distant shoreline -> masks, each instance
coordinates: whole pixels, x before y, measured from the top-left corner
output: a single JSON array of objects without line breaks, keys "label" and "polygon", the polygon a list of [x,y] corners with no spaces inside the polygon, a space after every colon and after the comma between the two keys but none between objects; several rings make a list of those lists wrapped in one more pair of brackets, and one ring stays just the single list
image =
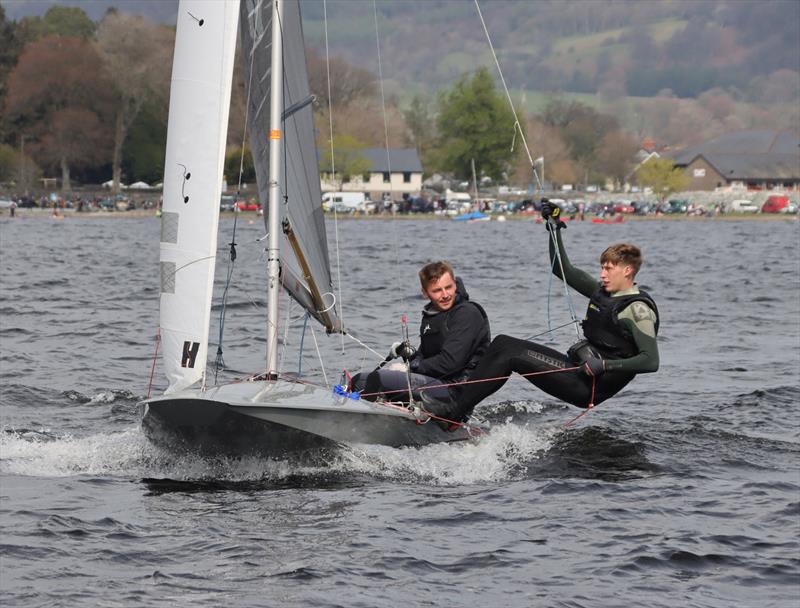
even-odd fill
[{"label": "distant shoreline", "polygon": [[[721,215],[689,216],[682,214],[646,215],[624,214],[624,221],[719,221],[748,220],[763,221],[792,220],[797,221],[800,217],[796,214],[726,213]],[[73,209],[61,209],[56,219],[80,218],[91,219],[119,219],[157,217],[153,209],[140,209],[128,211],[104,211],[78,212]],[[362,215],[339,214],[337,219],[342,221],[365,220],[369,221],[394,219],[404,221],[414,220],[441,221],[452,220],[451,216],[428,214],[384,214]],[[18,208],[14,219],[31,218],[53,219],[51,209],[40,209]],[[528,221],[535,222],[539,215],[527,215],[511,214],[492,216],[492,222],[497,222],[499,217],[503,217],[507,221]],[[257,212],[239,212],[239,217],[258,218],[262,217]],[[234,218],[234,212],[221,212],[219,218]],[[7,210],[1,210],[0,218],[11,218]],[[591,223],[591,219],[598,216],[587,214],[584,223]],[[325,219],[334,219],[334,213],[325,213]],[[581,220],[570,220],[577,222]]]}]

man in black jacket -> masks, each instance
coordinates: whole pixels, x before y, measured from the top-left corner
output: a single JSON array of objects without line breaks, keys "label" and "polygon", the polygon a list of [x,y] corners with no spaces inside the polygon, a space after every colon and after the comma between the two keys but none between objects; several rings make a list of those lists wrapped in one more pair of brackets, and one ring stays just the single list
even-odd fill
[{"label": "man in black jacket", "polygon": [[488,317],[480,305],[471,301],[460,278],[456,278],[452,267],[445,261],[429,263],[419,271],[422,294],[430,300],[423,310],[420,331],[420,344],[417,350],[407,342],[393,344],[388,359],[401,357],[407,362],[408,370],[394,368],[395,364],[377,369],[364,378],[361,373],[353,378],[353,389],[362,390],[366,399],[374,400],[383,395],[390,401],[409,402],[409,387],[415,400],[423,394],[441,400],[450,399],[450,392],[447,387],[438,387],[420,391],[421,387],[455,383],[467,379],[488,347],[491,340]]}]

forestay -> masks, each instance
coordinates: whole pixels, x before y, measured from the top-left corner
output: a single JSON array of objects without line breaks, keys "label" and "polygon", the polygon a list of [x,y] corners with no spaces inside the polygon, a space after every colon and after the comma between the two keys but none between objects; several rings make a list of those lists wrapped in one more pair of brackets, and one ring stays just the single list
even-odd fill
[{"label": "forestay", "polygon": [[284,121],[281,136],[284,152],[281,159],[280,181],[281,201],[269,201],[270,69],[272,39],[271,28],[272,2],[268,0],[241,0],[241,38],[249,92],[248,133],[255,166],[260,200],[265,211],[265,219],[270,204],[279,203],[284,226],[288,226],[296,237],[295,247],[299,246],[308,274],[285,233],[280,240],[281,283],[299,303],[330,330],[341,329],[335,308],[324,218],[322,210],[318,160],[314,131],[312,99],[309,88],[300,8],[297,0],[286,0],[283,5]]},{"label": "forestay", "polygon": [[239,9],[239,0],[183,0],[178,11],[175,52],[173,64],[164,178],[160,254],[161,275],[160,328],[164,365],[169,384],[167,394],[187,387],[201,379],[205,373],[215,261],[220,197]]}]

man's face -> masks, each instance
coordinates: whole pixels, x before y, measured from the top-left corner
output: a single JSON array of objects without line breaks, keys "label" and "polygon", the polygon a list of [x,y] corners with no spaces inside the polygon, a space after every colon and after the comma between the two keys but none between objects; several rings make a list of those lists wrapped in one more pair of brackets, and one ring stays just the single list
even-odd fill
[{"label": "man's face", "polygon": [[439,279],[431,280],[423,290],[423,294],[429,298],[434,307],[440,311],[446,311],[452,308],[455,301],[456,293],[456,284],[453,277],[450,273],[445,273]]},{"label": "man's face", "polygon": [[606,262],[601,265],[600,279],[606,291],[612,294],[632,286],[633,282],[633,270],[630,265],[616,264],[610,262]]}]

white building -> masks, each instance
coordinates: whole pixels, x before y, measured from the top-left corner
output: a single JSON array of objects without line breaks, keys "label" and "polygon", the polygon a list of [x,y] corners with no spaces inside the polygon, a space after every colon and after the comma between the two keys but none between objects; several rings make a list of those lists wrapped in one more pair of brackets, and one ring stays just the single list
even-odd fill
[{"label": "white building", "polygon": [[[386,194],[394,200],[402,199],[404,194],[416,196],[420,194],[422,186],[422,166],[415,149],[390,149],[388,159],[386,148],[372,148],[361,150],[360,154],[369,161],[368,180],[363,179],[367,176],[351,176],[350,181],[344,182],[341,186],[341,190],[347,192],[363,192],[369,194],[372,201],[380,201]],[[321,171],[321,188],[323,192],[340,190],[339,184],[331,178],[330,172]]]}]

